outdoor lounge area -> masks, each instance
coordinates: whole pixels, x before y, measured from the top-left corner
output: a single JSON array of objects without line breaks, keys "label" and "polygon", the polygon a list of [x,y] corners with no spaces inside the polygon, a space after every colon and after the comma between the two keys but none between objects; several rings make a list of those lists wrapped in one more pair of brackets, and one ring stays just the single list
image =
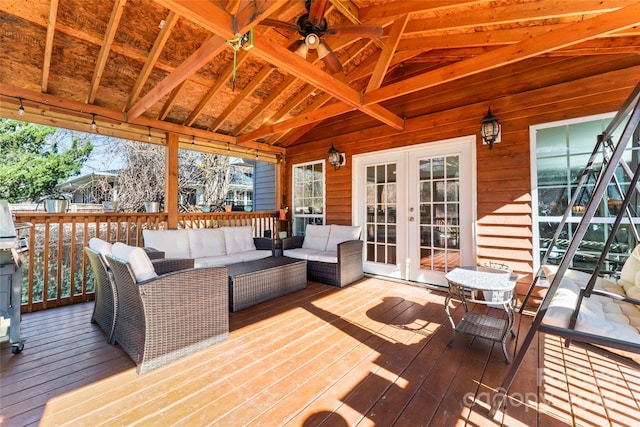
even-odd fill
[{"label": "outdoor lounge area", "polygon": [[[640,360],[640,263],[623,273],[635,247],[640,261],[640,194],[640,135],[640,101],[640,0],[30,0],[0,2],[0,159],[0,200],[8,200],[17,229],[0,234],[7,240],[0,265],[0,342],[8,331],[10,343],[0,343],[0,426],[179,425],[254,426],[640,426],[640,367],[629,359]],[[89,164],[89,145],[114,181],[90,203],[111,209],[84,211],[35,183],[63,184]],[[114,278],[85,252],[94,237],[138,253],[159,246],[141,259],[148,269],[138,278],[130,260],[114,261],[123,289],[110,303],[99,287]],[[121,144],[156,151],[156,161],[117,162],[104,150]],[[76,163],[45,180],[37,164],[75,152]],[[243,210],[229,184],[232,163],[243,169]],[[144,190],[138,204],[126,204],[124,176]],[[41,203],[51,196],[61,212],[14,208]],[[166,276],[160,269],[177,259],[190,265]],[[584,344],[614,347],[625,360]],[[561,312],[561,322],[548,322],[547,310]],[[167,262],[145,259],[163,253]]]},{"label": "outdoor lounge area", "polygon": [[[451,333],[443,306],[446,293],[402,283],[368,277],[343,289],[310,282],[307,289],[231,314],[229,339],[144,375],[137,375],[133,361],[117,346],[110,346],[98,326],[89,322],[93,303],[84,303],[24,315],[23,330],[28,346],[16,357],[4,346],[1,353],[2,378],[0,399],[2,403],[2,425],[171,425],[324,425],[331,426],[363,425],[459,425],[478,426],[495,425],[524,426],[637,425],[640,421],[638,402],[640,371],[574,346],[566,348],[558,337],[538,334],[511,388],[506,409],[493,420],[487,416],[489,404],[507,369],[499,344],[464,336],[458,337],[452,346],[447,346]],[[517,315],[516,329],[527,331],[531,317]],[[518,339],[508,341],[511,354],[516,350]],[[455,304],[452,314],[459,317],[463,306]]]}]

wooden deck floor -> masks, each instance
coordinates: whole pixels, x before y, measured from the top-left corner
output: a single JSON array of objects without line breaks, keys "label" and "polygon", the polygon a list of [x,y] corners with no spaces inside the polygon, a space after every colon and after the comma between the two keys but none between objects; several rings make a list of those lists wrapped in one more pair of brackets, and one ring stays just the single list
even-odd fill
[{"label": "wooden deck floor", "polygon": [[[510,426],[589,425],[640,425],[640,372],[574,346],[567,350],[557,337],[539,335],[530,349],[510,391],[509,407],[494,420],[488,418],[488,406],[507,369],[500,347],[484,340],[459,335],[449,348],[451,329],[443,312],[444,293],[369,277],[356,284],[340,290],[311,282],[307,289],[231,315],[230,339],[144,375],[137,376],[133,363],[118,346],[109,346],[98,326],[88,323],[93,305],[88,303],[23,315],[22,334],[27,340],[23,353],[14,356],[6,345],[1,352],[0,425],[200,425],[239,426],[248,425],[335,426],[506,425]],[[531,320],[528,316],[518,316],[519,336],[523,338]],[[511,351],[515,353],[518,337],[510,342]],[[456,303],[455,317],[459,319],[462,310]]]}]

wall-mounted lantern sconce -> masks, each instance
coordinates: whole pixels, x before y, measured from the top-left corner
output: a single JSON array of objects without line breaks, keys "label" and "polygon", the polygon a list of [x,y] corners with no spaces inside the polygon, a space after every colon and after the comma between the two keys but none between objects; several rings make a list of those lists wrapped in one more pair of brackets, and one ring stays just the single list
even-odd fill
[{"label": "wall-mounted lantern sconce", "polygon": [[20,103],[18,110],[18,114],[22,116],[23,115],[25,114],[25,110],[23,106],[22,99],[23,98],[18,98]]},{"label": "wall-mounted lantern sconce", "polygon": [[501,126],[497,117],[492,114],[490,107],[489,107],[487,115],[482,119],[480,133],[483,139],[484,143],[489,145],[489,149],[491,150],[495,142],[500,142],[500,138]]},{"label": "wall-mounted lantern sconce", "polygon": [[328,159],[329,163],[333,166],[336,171],[343,165],[345,164],[345,159],[344,155],[339,152],[338,151],[332,144],[332,145],[328,152]]}]

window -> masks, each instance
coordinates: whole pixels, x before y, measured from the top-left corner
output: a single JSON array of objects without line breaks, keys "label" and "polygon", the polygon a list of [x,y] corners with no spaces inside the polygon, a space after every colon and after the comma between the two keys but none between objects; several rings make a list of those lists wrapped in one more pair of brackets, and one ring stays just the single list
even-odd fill
[{"label": "window", "polygon": [[[602,134],[610,122],[610,117],[599,116],[586,119],[541,126],[532,129],[532,142],[535,148],[535,167],[537,190],[532,192],[537,208],[535,216],[537,220],[537,243],[538,255],[536,260],[538,265],[548,248],[571,199],[588,160],[596,145],[598,135]],[[623,196],[613,181],[608,187],[606,195],[600,200],[597,211],[572,262],[572,268],[591,272],[603,250]],[[548,263],[555,264],[559,263],[581,219],[585,207],[591,196],[597,175],[601,168],[603,154],[602,149],[597,155],[594,172],[589,174],[564,227],[551,252]],[[633,226],[625,217],[608,252],[608,259],[613,260],[602,267],[605,272],[618,270],[620,265],[617,261],[624,261],[636,243]],[[623,159],[633,172],[638,166],[639,145],[637,132],[626,150]],[[620,166],[615,175],[623,194],[627,191],[630,179]],[[640,201],[637,195],[630,205],[631,216],[637,217],[640,210]],[[621,127],[614,136],[613,142],[617,143],[622,132]]]},{"label": "window", "polygon": [[292,207],[293,229],[293,235],[304,235],[307,224],[316,224],[320,225],[324,224],[325,199],[324,184],[324,161],[294,165],[293,168],[293,203]]}]

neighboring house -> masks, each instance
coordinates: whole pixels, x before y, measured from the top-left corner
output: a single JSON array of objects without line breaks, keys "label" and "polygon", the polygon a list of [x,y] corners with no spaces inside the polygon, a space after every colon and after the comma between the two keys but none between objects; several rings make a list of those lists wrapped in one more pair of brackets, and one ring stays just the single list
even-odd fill
[{"label": "neighboring house", "polygon": [[[260,179],[259,197],[260,203],[254,207],[254,187],[259,175],[275,177],[275,166],[266,163],[240,160],[239,162],[231,164],[231,180],[225,204],[234,205],[234,210],[274,210],[273,202],[275,191],[275,179],[265,180]],[[108,200],[112,200],[112,196],[117,194],[117,171],[103,171],[75,177],[60,184],[56,187],[61,193],[68,194],[72,203],[92,203],[97,204]],[[194,191],[186,202],[199,205],[204,203],[199,185],[194,185]],[[265,184],[271,182],[270,186]]]},{"label": "neighboring house", "polygon": [[101,171],[95,172],[85,175],[74,177],[56,186],[56,188],[59,192],[69,194],[71,203],[89,203],[98,204],[104,201],[112,200],[113,196],[117,196],[117,171]]}]

